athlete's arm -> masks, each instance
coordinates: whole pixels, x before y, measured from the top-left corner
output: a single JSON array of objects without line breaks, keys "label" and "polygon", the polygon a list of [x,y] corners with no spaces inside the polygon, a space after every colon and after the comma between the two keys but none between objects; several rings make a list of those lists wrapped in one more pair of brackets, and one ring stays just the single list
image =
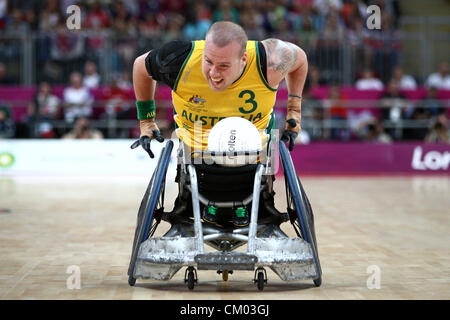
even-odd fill
[{"label": "athlete's arm", "polygon": [[[133,65],[133,86],[137,102],[145,102],[154,101],[155,96],[156,82],[148,75],[145,64],[145,59],[148,54],[148,52],[136,58]],[[156,135],[159,135],[159,129],[154,119],[155,112],[153,112],[153,117],[151,118],[139,120],[140,128],[140,144],[149,154],[153,159],[153,154],[150,149],[150,139],[155,138]],[[138,146],[137,142],[132,146],[136,147]]]},{"label": "athlete's arm", "polygon": [[[165,44],[161,47],[150,51],[136,58],[133,65],[133,85],[137,102],[139,104],[146,104],[151,101],[154,107],[155,94],[157,81],[160,81],[172,88],[174,84],[182,65],[193,44],[189,41],[172,41]],[[154,157],[150,149],[150,139],[155,138],[160,142],[164,139],[159,133],[159,129],[155,121],[156,109],[150,112],[151,117],[146,119],[140,119],[140,143],[136,143],[132,145],[136,147],[140,144],[148,152],[151,157]],[[149,137],[144,139],[142,137]]]},{"label": "athlete's arm", "polygon": [[302,93],[308,70],[308,64],[306,55],[304,51],[294,44],[276,39],[267,39],[262,42],[266,50],[267,62],[267,81],[271,87],[277,87],[282,80],[286,78],[286,83],[288,90],[288,98],[285,131],[283,135],[284,140],[289,140],[289,149],[292,150],[294,145],[294,141],[301,128],[301,109]]}]

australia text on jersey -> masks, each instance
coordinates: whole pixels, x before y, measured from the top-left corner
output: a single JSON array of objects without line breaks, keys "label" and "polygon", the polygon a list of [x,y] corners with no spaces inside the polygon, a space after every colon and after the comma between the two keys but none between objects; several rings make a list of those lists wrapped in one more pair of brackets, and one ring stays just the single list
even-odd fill
[{"label": "australia text on jersey", "polygon": [[[192,112],[188,112],[184,109],[181,114],[181,117],[190,122],[193,123],[199,122],[201,125],[213,127],[215,123],[225,118],[226,117],[199,116],[201,115]],[[262,119],[262,115],[260,111],[259,113],[255,114],[249,114],[241,115],[241,119],[242,118],[249,120],[249,121],[254,123]]]}]

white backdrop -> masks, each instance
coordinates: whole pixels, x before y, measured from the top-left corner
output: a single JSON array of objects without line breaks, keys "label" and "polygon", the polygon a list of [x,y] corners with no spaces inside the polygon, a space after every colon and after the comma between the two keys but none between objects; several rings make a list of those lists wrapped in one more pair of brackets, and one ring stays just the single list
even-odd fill
[{"label": "white backdrop", "polygon": [[[0,175],[5,176],[81,176],[89,177],[104,176],[117,177],[124,176],[151,177],[162,149],[165,144],[152,141],[151,146],[155,155],[155,159],[150,159],[146,152],[140,147],[133,150],[129,147],[135,140],[58,140],[0,140]],[[175,175],[176,161],[175,157],[178,146],[178,141],[174,140],[175,144],[173,150],[168,175]]]}]

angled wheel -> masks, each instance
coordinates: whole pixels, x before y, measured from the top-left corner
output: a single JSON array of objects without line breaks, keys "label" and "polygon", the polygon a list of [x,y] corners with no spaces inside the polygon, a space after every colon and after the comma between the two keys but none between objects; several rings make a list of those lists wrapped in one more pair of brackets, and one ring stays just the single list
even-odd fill
[{"label": "angled wheel", "polygon": [[280,140],[279,145],[279,149],[285,180],[286,192],[288,211],[291,221],[291,222],[298,237],[300,237],[310,244],[312,250],[315,267],[318,277],[314,279],[314,283],[316,286],[320,286],[322,281],[321,279],[322,273],[318,254],[317,243],[315,233],[313,212],[309,201],[294,167],[291,156],[284,143]]},{"label": "angled wheel", "polygon": [[173,142],[169,140],[166,145],[162,150],[161,154],[154,172],[141,202],[138,214],[135,233],[132,250],[132,253],[128,270],[128,282],[130,286],[134,286],[136,280],[134,277],[134,270],[139,250],[141,244],[155,233],[156,229],[160,222],[163,212],[164,204],[165,179],[170,159],[171,152],[173,148]]}]

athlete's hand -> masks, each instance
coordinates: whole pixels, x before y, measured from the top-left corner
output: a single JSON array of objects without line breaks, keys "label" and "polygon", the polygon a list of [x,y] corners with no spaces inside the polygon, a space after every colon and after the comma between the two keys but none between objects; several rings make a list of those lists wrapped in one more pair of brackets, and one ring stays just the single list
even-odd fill
[{"label": "athlete's hand", "polygon": [[153,118],[146,120],[140,120],[141,137],[131,145],[131,149],[134,149],[140,146],[149,154],[150,158],[154,159],[154,155],[150,148],[151,140],[154,139],[161,143],[164,141],[164,137],[161,134]]},{"label": "athlete's hand", "polygon": [[291,118],[291,119],[286,120],[286,128],[282,135],[281,140],[288,143],[288,147],[289,151],[293,151],[295,143],[296,137],[297,139],[298,133],[296,133],[298,132],[291,130],[296,128],[297,126],[297,122],[295,119]]},{"label": "athlete's hand", "polygon": [[288,143],[289,151],[293,151],[296,139],[301,129],[300,122],[301,124],[301,99],[294,97],[288,97],[287,106],[287,110],[286,121],[284,131],[282,135],[281,140]]}]

